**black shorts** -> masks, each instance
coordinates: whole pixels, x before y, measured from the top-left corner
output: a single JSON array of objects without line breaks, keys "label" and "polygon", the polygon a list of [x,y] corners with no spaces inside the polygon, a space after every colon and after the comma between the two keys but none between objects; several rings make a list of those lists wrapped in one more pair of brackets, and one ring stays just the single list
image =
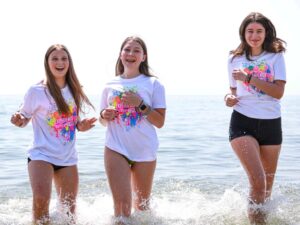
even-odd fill
[{"label": "black shorts", "polygon": [[260,119],[250,118],[236,111],[233,111],[230,122],[229,133],[229,140],[231,141],[236,138],[244,136],[249,135],[253,137],[258,141],[259,145],[278,145],[282,144],[282,135],[281,118],[271,119]]},{"label": "black shorts", "polygon": [[[56,171],[57,171],[66,167],[68,166],[60,166],[49,163],[53,168],[55,172]],[[28,163],[31,161],[33,161],[29,158],[27,159]]]}]

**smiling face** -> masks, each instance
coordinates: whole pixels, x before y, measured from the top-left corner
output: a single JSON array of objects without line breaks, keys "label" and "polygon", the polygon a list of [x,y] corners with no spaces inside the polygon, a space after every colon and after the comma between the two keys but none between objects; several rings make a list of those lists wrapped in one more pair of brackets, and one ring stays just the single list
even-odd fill
[{"label": "smiling face", "polygon": [[247,43],[251,48],[251,54],[254,55],[258,55],[262,52],[263,48],[263,46],[262,48],[266,36],[266,32],[265,29],[262,24],[255,22],[248,24],[245,30],[245,39]]},{"label": "smiling face", "polygon": [[49,68],[57,84],[64,84],[65,82],[66,74],[69,68],[69,60],[68,55],[64,50],[60,49],[59,50],[55,50],[49,55],[48,62]]},{"label": "smiling face", "polygon": [[122,49],[120,55],[120,59],[123,65],[125,70],[128,69],[133,70],[137,70],[139,73],[139,67],[142,62],[146,59],[146,56],[141,45],[137,42],[133,40],[131,40],[127,42]]}]

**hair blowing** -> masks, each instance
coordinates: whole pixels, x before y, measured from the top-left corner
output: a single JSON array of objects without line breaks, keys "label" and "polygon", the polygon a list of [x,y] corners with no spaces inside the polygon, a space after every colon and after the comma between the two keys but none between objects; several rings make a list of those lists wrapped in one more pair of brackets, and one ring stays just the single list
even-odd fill
[{"label": "hair blowing", "polygon": [[135,41],[136,42],[142,47],[143,51],[143,52],[146,56],[145,60],[142,62],[141,63],[139,67],[139,72],[147,76],[153,76],[150,72],[150,68],[148,64],[148,57],[147,48],[145,43],[140,37],[134,36],[129,36],[131,37],[127,37],[123,42],[121,46],[118,59],[116,64],[115,71],[115,75],[118,76],[124,73],[124,66],[120,58],[121,51],[122,51],[127,42],[131,41]]},{"label": "hair blowing", "polygon": [[65,113],[69,114],[70,110],[68,105],[65,101],[62,95],[60,87],[56,84],[55,79],[50,69],[48,62],[49,57],[52,52],[56,50],[62,50],[66,52],[68,56],[69,64],[69,68],[66,74],[66,83],[69,87],[77,107],[77,116],[80,111],[84,113],[83,108],[83,103],[87,104],[94,108],[90,101],[84,93],[78,79],[74,69],[73,62],[70,54],[67,48],[63,45],[59,44],[56,44],[49,47],[45,55],[44,61],[44,65],[46,74],[46,85],[51,95],[55,101],[57,106],[60,113]]},{"label": "hair blowing", "polygon": [[245,52],[247,60],[251,60],[250,58],[251,52],[251,48],[247,43],[245,38],[245,34],[246,28],[250,23],[258,23],[262,25],[265,29],[266,33],[265,39],[263,44],[262,49],[268,52],[275,53],[283,52],[286,50],[284,46],[287,43],[281,39],[277,37],[276,32],[275,26],[273,24],[269,19],[262,14],[257,12],[252,12],[243,20],[240,26],[239,30],[239,34],[241,42],[238,47],[234,50],[230,51],[231,54],[233,54],[233,58],[237,56],[242,56]]}]

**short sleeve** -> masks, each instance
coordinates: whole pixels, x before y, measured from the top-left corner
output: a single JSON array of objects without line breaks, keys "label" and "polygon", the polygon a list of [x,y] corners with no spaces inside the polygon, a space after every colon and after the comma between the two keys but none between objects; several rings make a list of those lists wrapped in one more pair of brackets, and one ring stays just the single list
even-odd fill
[{"label": "short sleeve", "polygon": [[165,90],[164,86],[160,83],[160,81],[156,79],[154,82],[154,85],[152,99],[152,107],[155,108],[166,108],[166,103]]},{"label": "short sleeve", "polygon": [[233,68],[234,70],[233,65],[234,59],[232,57],[234,56],[230,55],[230,57],[228,59],[228,74],[229,84],[231,88],[235,88],[237,87],[237,83],[236,80],[233,79],[232,74]]},{"label": "short sleeve", "polygon": [[108,93],[108,89],[107,87],[103,89],[101,97],[100,106],[100,111],[108,107],[108,98],[107,100]]},{"label": "short sleeve", "polygon": [[285,61],[283,53],[277,53],[278,57],[274,63],[274,74],[275,80],[282,80],[286,81],[286,70]]},{"label": "short sleeve", "polygon": [[32,88],[30,88],[25,95],[24,98],[23,102],[20,108],[20,112],[23,116],[27,118],[31,118],[36,110],[37,104],[36,105],[37,100],[35,96],[34,89]]}]

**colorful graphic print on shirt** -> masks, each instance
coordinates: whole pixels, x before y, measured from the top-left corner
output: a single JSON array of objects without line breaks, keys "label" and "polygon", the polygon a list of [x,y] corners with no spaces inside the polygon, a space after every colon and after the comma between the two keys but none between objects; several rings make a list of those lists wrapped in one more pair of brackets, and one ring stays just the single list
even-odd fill
[{"label": "colorful graphic print on shirt", "polygon": [[129,92],[137,93],[137,87],[124,87],[123,90],[113,90],[112,92],[112,96],[110,99],[110,107],[118,111],[118,117],[115,118],[115,122],[119,123],[117,124],[123,124],[127,131],[133,127],[138,126],[142,119],[142,117],[141,113],[136,111],[135,107],[124,105],[122,101],[122,96],[125,92]]},{"label": "colorful graphic print on shirt", "polygon": [[47,124],[49,125],[50,129],[50,133],[54,135],[61,140],[63,144],[66,144],[73,141],[75,137],[75,133],[77,120],[77,108],[73,101],[69,101],[68,104],[70,112],[70,114],[63,113],[59,113],[57,109],[56,105],[52,105],[52,108],[49,110],[47,118]]},{"label": "colorful graphic print on shirt", "polygon": [[[248,74],[250,74],[254,77],[259,78],[257,79],[263,80],[268,82],[272,82],[274,81],[274,77],[271,73],[270,65],[267,64],[266,61],[262,60],[260,61],[256,61],[248,62],[243,64],[244,71]],[[245,88],[246,86],[247,91],[254,94],[256,93],[258,97],[265,94],[263,91],[250,84],[244,83]]]}]

